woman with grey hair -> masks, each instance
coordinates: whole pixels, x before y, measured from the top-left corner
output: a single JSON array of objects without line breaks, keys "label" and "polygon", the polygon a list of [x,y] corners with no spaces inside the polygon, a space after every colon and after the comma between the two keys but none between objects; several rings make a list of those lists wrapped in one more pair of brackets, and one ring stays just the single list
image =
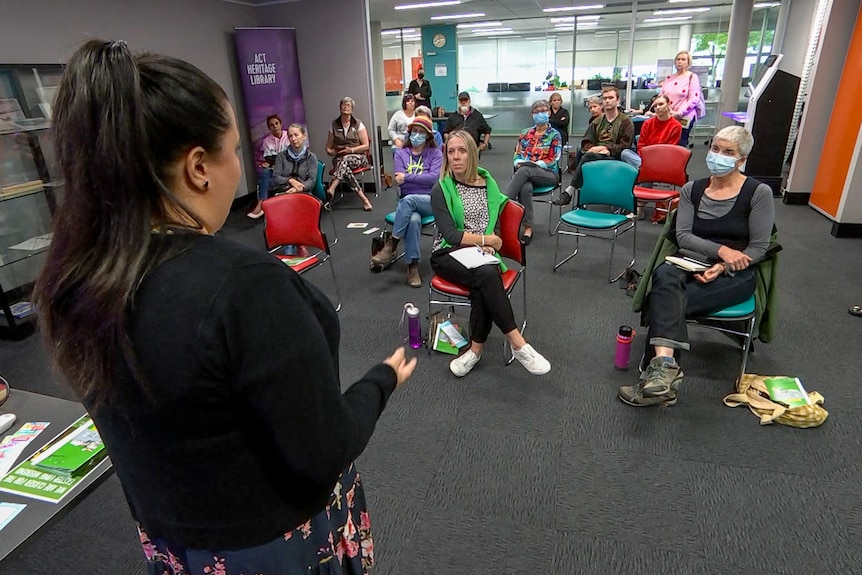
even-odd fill
[{"label": "woman with grey hair", "polygon": [[682,187],[675,229],[680,254],[705,263],[701,272],[687,271],[666,262],[656,265],[651,274],[651,287],[644,306],[648,329],[646,358],[651,358],[637,385],[620,387],[618,397],[631,406],[673,405],[684,376],[675,356],[681,350],[689,350],[685,318],[703,316],[746,301],[757,288],[757,265],[765,258],[774,225],[774,202],[770,187],[740,172],[753,146],[753,136],[741,126],[731,126],[719,130],[705,159],[711,177],[687,183]]},{"label": "woman with grey hair", "polygon": [[356,169],[370,166],[369,155],[370,144],[367,130],[363,123],[353,116],[355,101],[349,97],[343,97],[340,102],[340,116],[333,120],[327,139],[326,151],[333,159],[333,166],[332,179],[326,193],[330,200],[334,195],[335,191],[342,181],[346,181],[363,202],[363,210],[370,211],[374,208],[353,173]]},{"label": "woman with grey hair", "polygon": [[549,124],[550,114],[550,106],[547,100],[541,99],[533,103],[531,109],[534,125],[521,133],[514,154],[513,162],[515,172],[505,192],[510,199],[516,199],[525,207],[523,242],[528,245],[533,235],[532,224],[533,217],[532,194],[534,187],[544,187],[556,185],[560,179],[558,162],[562,151],[562,135]]}]

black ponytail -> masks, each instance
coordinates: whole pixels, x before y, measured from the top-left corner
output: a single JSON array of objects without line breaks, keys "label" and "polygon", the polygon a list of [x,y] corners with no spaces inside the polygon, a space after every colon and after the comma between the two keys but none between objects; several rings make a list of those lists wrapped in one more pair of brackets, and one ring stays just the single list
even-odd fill
[{"label": "black ponytail", "polygon": [[61,79],[54,106],[53,127],[56,152],[65,180],[65,190],[55,214],[53,239],[44,268],[37,282],[34,295],[42,332],[58,368],[76,392],[96,406],[108,398],[122,360],[134,368],[134,354],[126,334],[125,315],[136,286],[155,261],[149,245],[153,227],[170,221],[169,214],[183,214],[191,221],[200,222],[193,212],[175,197],[168,185],[174,167],[187,150],[198,145],[209,151],[217,151],[231,122],[224,90],[202,72],[184,61],[156,55],[134,56],[124,42],[87,41],[71,58]]}]

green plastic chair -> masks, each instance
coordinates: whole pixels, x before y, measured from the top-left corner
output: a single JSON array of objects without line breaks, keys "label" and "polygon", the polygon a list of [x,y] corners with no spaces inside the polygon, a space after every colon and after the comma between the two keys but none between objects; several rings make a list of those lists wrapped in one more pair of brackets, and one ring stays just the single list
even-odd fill
[{"label": "green plastic chair", "polygon": [[[635,264],[636,234],[636,219],[630,216],[635,213],[635,200],[633,190],[638,173],[637,169],[625,162],[612,160],[588,162],[582,166],[584,183],[579,192],[573,209],[561,215],[558,231],[556,235],[554,261],[557,261],[560,235],[574,236],[576,240],[575,248],[572,253],[554,265],[553,272],[579,253],[579,237],[586,236],[611,240],[611,248],[608,277],[610,283],[617,281],[625,274],[625,270]],[[613,276],[613,259],[616,237],[630,230],[634,230],[632,246],[632,259],[619,275]],[[597,211],[586,206],[609,206],[612,211]],[[598,236],[597,232],[612,232],[612,237]]]}]

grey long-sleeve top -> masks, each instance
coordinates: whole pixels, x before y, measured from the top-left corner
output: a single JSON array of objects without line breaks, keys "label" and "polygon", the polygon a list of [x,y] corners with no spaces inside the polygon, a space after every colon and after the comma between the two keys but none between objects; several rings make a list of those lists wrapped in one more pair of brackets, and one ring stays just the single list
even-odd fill
[{"label": "grey long-sleeve top", "polygon": [[[751,198],[751,207],[748,221],[749,231],[749,244],[742,252],[752,258],[752,265],[762,260],[769,245],[775,216],[772,192],[768,185],[760,183]],[[705,257],[714,261],[720,260],[718,253],[721,244],[698,237],[691,232],[695,215],[691,196],[693,181],[684,185],[681,191],[679,207],[677,213],[676,235],[678,244],[683,252],[693,257]],[[714,219],[726,215],[735,203],[737,196],[724,200],[715,200],[704,194],[700,202],[697,216],[703,219]]]}]

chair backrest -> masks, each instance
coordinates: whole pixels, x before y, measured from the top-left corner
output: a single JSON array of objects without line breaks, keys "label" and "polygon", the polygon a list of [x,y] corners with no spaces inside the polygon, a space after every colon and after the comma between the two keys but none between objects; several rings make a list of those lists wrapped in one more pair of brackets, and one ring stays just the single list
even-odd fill
[{"label": "chair backrest", "polygon": [[296,245],[312,247],[324,250],[328,253],[329,249],[325,235],[320,228],[320,220],[322,209],[321,201],[307,194],[296,193],[279,195],[263,201],[262,206],[265,217],[265,224],[264,231],[266,243],[269,249],[284,245]]},{"label": "chair backrest", "polygon": [[318,160],[317,173],[317,178],[315,182],[315,185],[311,193],[320,200],[325,201],[326,197],[324,184],[323,181],[323,177],[325,168],[325,164]]},{"label": "chair backrest", "polygon": [[595,204],[610,205],[631,212],[635,211],[635,201],[633,193],[634,184],[638,174],[638,170],[625,162],[615,160],[588,161],[582,165],[583,185],[578,195],[578,205]]},{"label": "chair backrest", "polygon": [[502,246],[499,252],[501,256],[517,261],[520,265],[525,265],[525,251],[520,239],[520,230],[525,211],[523,206],[514,200],[510,200],[505,203],[503,208],[499,217],[499,224],[500,236],[502,240]]},{"label": "chair backrest", "polygon": [[655,144],[641,148],[641,156],[642,162],[637,180],[638,183],[650,182],[655,183],[664,183],[679,187],[683,186],[688,181],[687,166],[692,154],[690,149],[682,146],[669,144]]}]

